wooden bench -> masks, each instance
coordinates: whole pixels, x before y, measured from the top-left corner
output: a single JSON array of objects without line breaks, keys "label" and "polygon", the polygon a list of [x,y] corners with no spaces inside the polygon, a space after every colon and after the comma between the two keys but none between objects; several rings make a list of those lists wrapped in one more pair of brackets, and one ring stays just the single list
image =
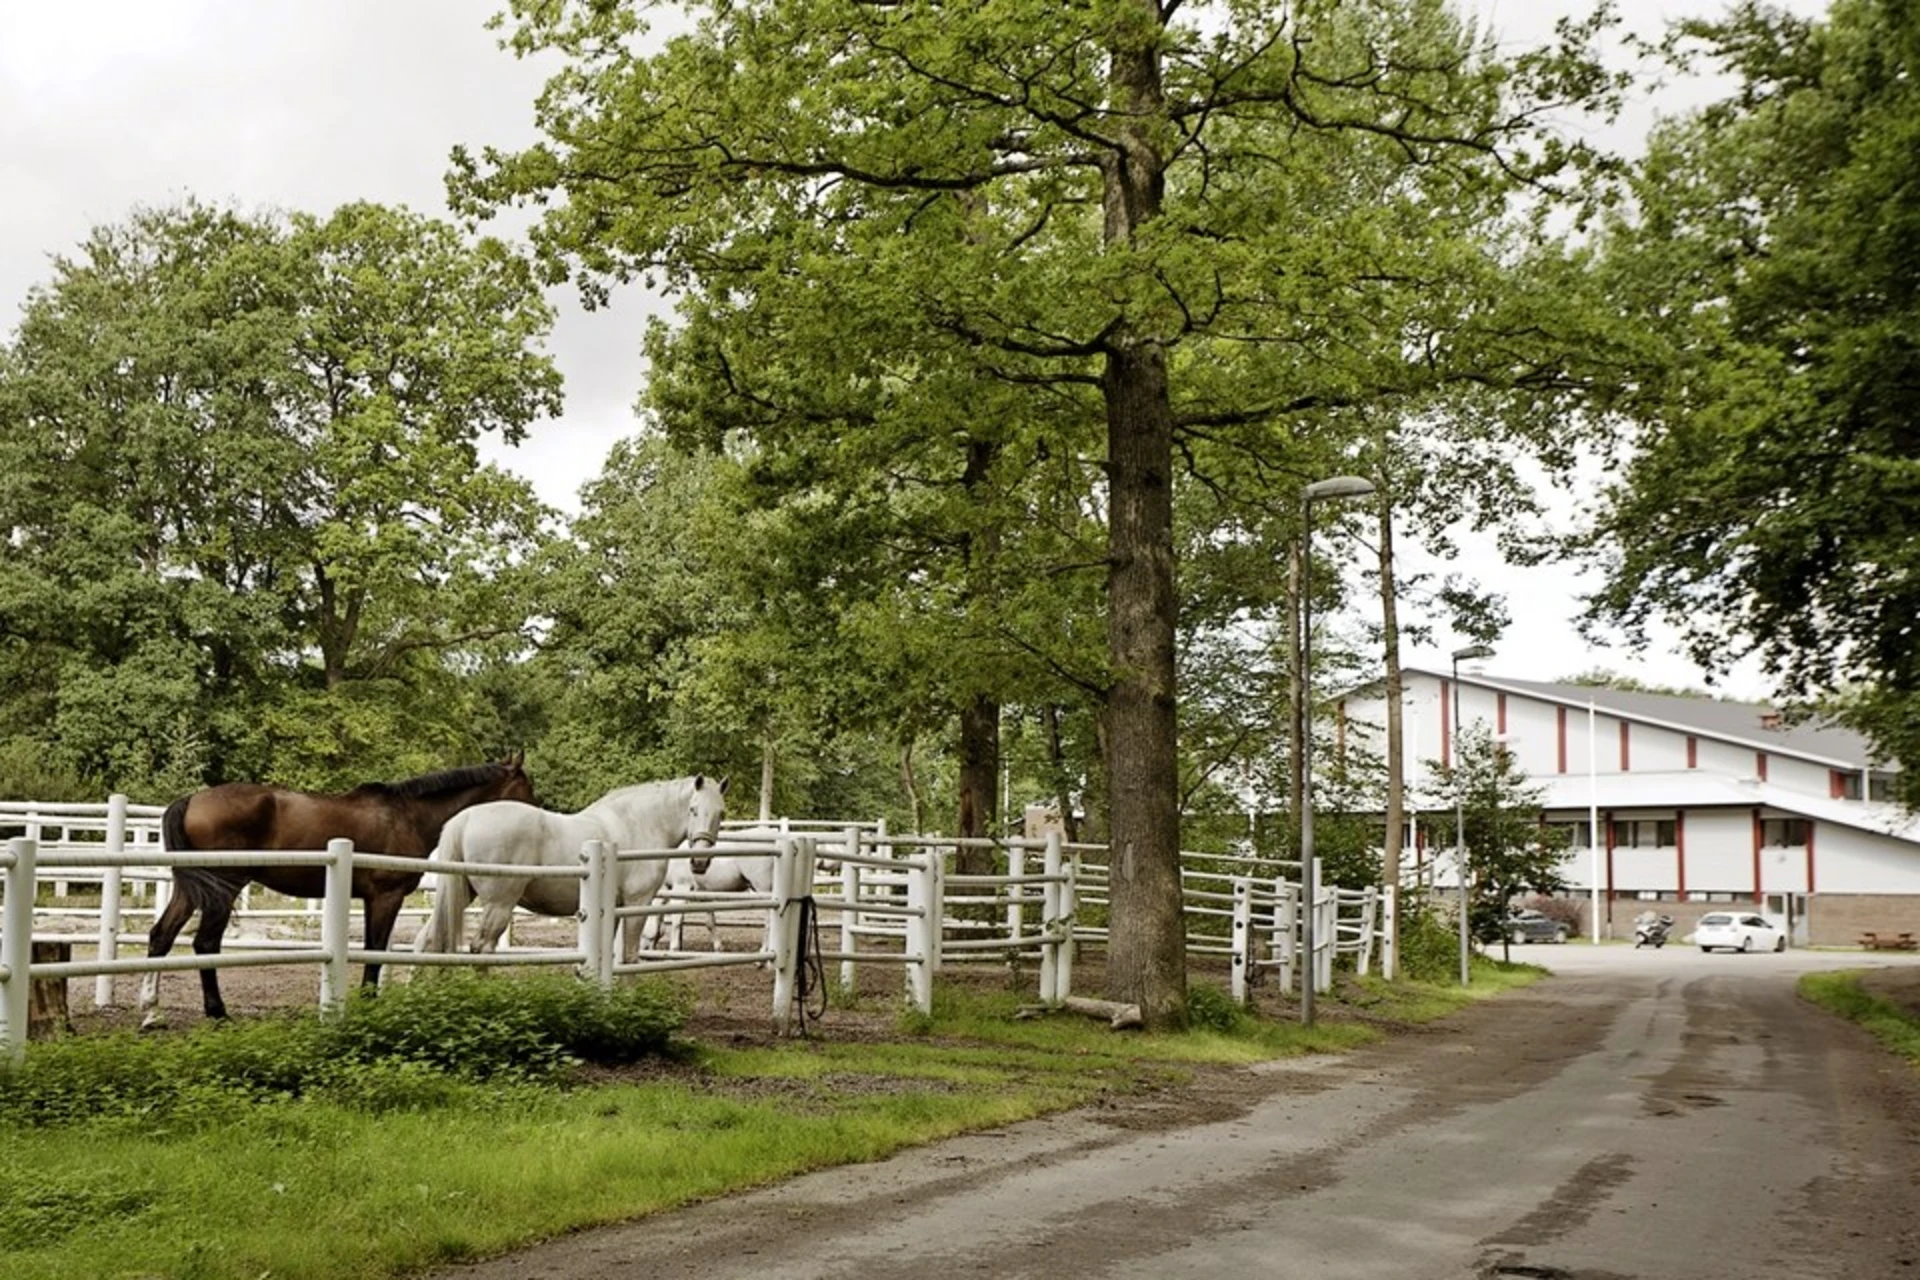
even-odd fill
[{"label": "wooden bench", "polygon": [[1872,931],[1862,932],[1860,944],[1866,950],[1900,950],[1905,951],[1920,950],[1920,940],[1911,932],[1904,932],[1891,936],[1882,935]]}]

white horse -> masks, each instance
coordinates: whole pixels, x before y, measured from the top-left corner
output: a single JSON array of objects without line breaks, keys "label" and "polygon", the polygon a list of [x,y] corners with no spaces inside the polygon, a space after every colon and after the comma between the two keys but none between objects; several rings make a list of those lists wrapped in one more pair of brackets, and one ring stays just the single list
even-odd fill
[{"label": "white horse", "polygon": [[[696,870],[691,860],[680,857],[669,862],[664,888],[668,893],[750,893],[764,895],[771,892],[775,861],[771,854],[723,854],[724,845],[717,845],[703,872]],[[684,917],[688,910],[698,909],[691,905],[668,915],[649,917],[642,937],[650,948],[660,942],[661,922],[665,920],[666,950],[677,953],[682,947]],[[713,911],[704,911],[711,948],[715,952],[724,950]],[[769,910],[762,950],[773,951],[774,917]]]},{"label": "white horse", "polygon": [[[639,784],[616,789],[575,814],[554,813],[516,802],[491,802],[460,811],[442,830],[433,860],[504,866],[579,866],[583,846],[592,839],[607,842],[613,849],[712,847],[723,819],[726,781],[697,775],[669,781]],[[436,871],[433,915],[413,943],[418,953],[452,952],[461,949],[465,909],[475,899],[484,906],[473,951],[494,953],[517,905],[548,916],[573,916],[579,911],[580,880],[561,877],[467,876]],[[651,900],[666,878],[667,861],[646,860],[619,864],[617,899],[620,906],[640,906]],[[621,925],[624,963],[636,963],[641,931]]]}]

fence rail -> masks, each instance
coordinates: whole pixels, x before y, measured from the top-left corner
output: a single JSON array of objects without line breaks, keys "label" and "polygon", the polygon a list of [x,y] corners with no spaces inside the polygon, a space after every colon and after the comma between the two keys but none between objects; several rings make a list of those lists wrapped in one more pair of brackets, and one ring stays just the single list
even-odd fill
[{"label": "fence rail", "polygon": [[[822,962],[838,962],[841,985],[852,988],[861,965],[899,966],[912,1004],[930,1012],[933,980],[945,965],[1038,961],[1040,1001],[1057,1004],[1070,996],[1077,949],[1106,942],[1110,887],[1103,846],[1066,842],[1056,832],[1042,839],[975,840],[890,834],[883,823],[738,821],[725,824],[723,853],[774,859],[772,890],[759,894],[663,893],[647,904],[615,902],[621,862],[683,858],[687,850],[613,850],[589,841],[577,867],[501,867],[364,853],[336,840],[324,851],[172,851],[160,847],[157,807],[130,805],[118,795],[104,805],[0,805],[0,830],[23,829],[0,850],[0,1052],[17,1058],[23,1049],[30,982],[93,976],[97,1006],[111,1006],[115,976],[227,967],[310,965],[320,968],[319,1005],[331,1017],[344,1005],[349,963],[434,967],[524,965],[567,967],[604,986],[625,975],[751,964],[771,966],[775,1023],[785,1028],[792,1015],[805,907],[838,919],[838,949],[816,953]],[[1336,957],[1347,956],[1363,974],[1376,954],[1391,973],[1394,900],[1373,891],[1323,889],[1316,899],[1315,955],[1302,957],[1297,864],[1214,855],[1182,854],[1183,906],[1190,952],[1229,957],[1236,998],[1263,972],[1274,970],[1283,989],[1310,972],[1318,990],[1330,988]],[[435,955],[353,947],[349,937],[351,873],[355,867],[474,876],[573,878],[582,883],[575,944],[566,948],[513,946],[487,955]],[[156,884],[154,911],[163,906],[173,867],[270,865],[326,867],[328,893],[303,908],[253,911],[256,917],[305,919],[317,926],[318,941],[249,941],[222,954],[121,958],[124,884]],[[631,964],[615,960],[615,931],[688,911],[763,918],[769,926],[756,950],[699,953],[655,948]],[[39,887],[97,880],[102,887],[94,957],[33,965],[30,949],[36,913],[57,918],[71,909],[35,907]],[[1000,874],[952,873],[962,850],[990,849],[1005,866]]]}]

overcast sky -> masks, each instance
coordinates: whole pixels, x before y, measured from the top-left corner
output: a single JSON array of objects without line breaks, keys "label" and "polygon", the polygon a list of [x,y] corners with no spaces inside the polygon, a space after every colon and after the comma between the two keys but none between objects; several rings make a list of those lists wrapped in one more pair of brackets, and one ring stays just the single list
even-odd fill
[{"label": "overcast sky", "polygon": [[[520,146],[532,140],[531,107],[543,70],[500,51],[483,25],[493,0],[19,0],[0,5],[0,314],[9,333],[28,288],[49,278],[49,258],[70,251],[95,224],[120,220],[139,204],[166,204],[188,195],[210,201],[321,212],[358,198],[404,204],[423,212],[445,213],[443,174],[455,143]],[[610,444],[635,429],[631,406],[644,375],[637,353],[643,322],[657,302],[636,292],[591,315],[563,292],[552,347],[566,379],[567,408],[561,421],[538,425],[526,447],[496,454],[504,464],[529,476],[547,502],[572,510],[579,486],[596,474]],[[1591,648],[1572,629],[1582,580],[1567,568],[1513,569],[1489,546],[1473,546],[1453,567],[1508,595],[1515,619],[1487,670],[1521,679],[1553,679],[1599,666],[1678,686],[1704,683],[1698,668],[1670,649]],[[1585,10],[1584,0],[1477,0],[1504,40],[1537,41],[1560,14]],[[1712,0],[1619,0],[1630,27],[1651,35],[1676,16],[1718,11]],[[1742,669],[1718,687],[1725,693],[1765,698],[1769,689],[1755,671]],[[1408,663],[1441,666],[1456,637],[1440,635],[1435,649],[1408,651]],[[1682,87],[1661,100],[1674,109],[1700,96]],[[1647,103],[1631,119],[1642,130],[1655,107]],[[1795,0],[1798,11],[1819,12],[1821,0]]]}]

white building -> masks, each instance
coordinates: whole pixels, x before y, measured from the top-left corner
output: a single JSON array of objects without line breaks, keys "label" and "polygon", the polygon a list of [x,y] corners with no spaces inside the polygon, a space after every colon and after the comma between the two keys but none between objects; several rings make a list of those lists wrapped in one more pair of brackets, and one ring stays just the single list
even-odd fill
[{"label": "white building", "polygon": [[[1886,801],[1893,770],[1872,764],[1865,739],[1851,731],[1822,725],[1788,725],[1768,706],[1515,680],[1462,670],[1456,691],[1449,672],[1405,671],[1404,729],[1409,813],[1415,814],[1409,862],[1425,863],[1428,850],[1452,846],[1452,811],[1421,810],[1421,797],[1432,795],[1430,763],[1451,761],[1458,725],[1491,731],[1544,793],[1542,821],[1566,827],[1570,848],[1562,872],[1571,895],[1585,899],[1598,884],[1604,930],[1623,935],[1646,903],[1675,917],[1680,934],[1716,905],[1751,904],[1790,923],[1796,943],[1854,945],[1866,934],[1920,933],[1920,818]],[[1384,684],[1379,682],[1347,694],[1337,705],[1339,743],[1363,737],[1371,750],[1382,750],[1385,718]],[[1596,821],[1601,835],[1597,849],[1589,836]]]}]

